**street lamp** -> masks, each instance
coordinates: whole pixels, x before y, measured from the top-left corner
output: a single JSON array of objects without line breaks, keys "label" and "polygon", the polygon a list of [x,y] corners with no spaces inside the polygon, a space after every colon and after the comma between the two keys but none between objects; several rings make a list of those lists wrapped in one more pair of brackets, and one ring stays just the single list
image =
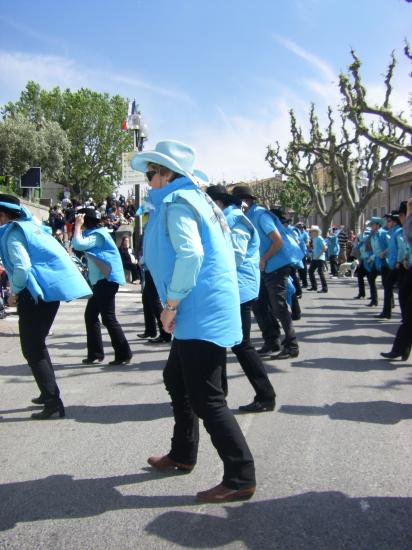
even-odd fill
[{"label": "street lamp", "polygon": [[[141,116],[141,113],[135,99],[129,103],[129,105],[127,120],[127,129],[132,130],[134,138],[134,151],[141,152],[143,149],[144,141],[148,139],[148,126],[144,122]],[[139,239],[142,233],[142,220],[140,216],[135,217],[134,242],[135,249],[137,248]],[[137,212],[141,205],[141,187],[140,183],[135,183],[135,206]]]}]

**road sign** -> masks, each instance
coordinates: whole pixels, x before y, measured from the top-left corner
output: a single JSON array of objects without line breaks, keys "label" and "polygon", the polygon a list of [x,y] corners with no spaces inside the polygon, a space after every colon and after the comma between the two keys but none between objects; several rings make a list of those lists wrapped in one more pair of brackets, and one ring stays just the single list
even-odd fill
[{"label": "road sign", "polygon": [[136,152],[132,151],[133,152],[122,153],[122,185],[143,185],[147,183],[144,174],[136,171],[131,168],[130,163]]},{"label": "road sign", "polygon": [[25,174],[21,176],[20,181],[20,188],[28,188],[30,189],[35,188],[41,188],[41,167],[31,167]]}]

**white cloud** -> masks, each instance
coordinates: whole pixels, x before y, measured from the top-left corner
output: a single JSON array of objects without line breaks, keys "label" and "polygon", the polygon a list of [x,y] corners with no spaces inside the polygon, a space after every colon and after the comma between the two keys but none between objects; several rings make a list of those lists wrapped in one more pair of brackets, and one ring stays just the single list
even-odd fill
[{"label": "white cloud", "polygon": [[28,80],[34,80],[46,89],[57,86],[65,88],[77,89],[81,87],[89,87],[112,93],[120,93],[132,97],[140,92],[145,92],[153,95],[166,97],[186,103],[192,103],[191,98],[186,94],[172,88],[155,86],[148,81],[131,74],[121,74],[105,70],[91,69],[82,66],[74,60],[63,56],[31,54],[24,53],[0,51],[0,87],[1,93],[0,102],[4,102],[17,97],[25,86]]}]

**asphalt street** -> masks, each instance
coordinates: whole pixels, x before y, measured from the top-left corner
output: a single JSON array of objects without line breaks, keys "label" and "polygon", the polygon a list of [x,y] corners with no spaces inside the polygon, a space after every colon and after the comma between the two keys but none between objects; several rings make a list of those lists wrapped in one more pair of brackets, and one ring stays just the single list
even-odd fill
[{"label": "asphalt street", "polygon": [[[129,285],[117,296],[118,315],[132,346],[134,358],[130,365],[110,368],[106,363],[114,357],[108,345],[105,364],[84,367],[80,360],[85,357],[84,300],[62,305],[48,341],[66,409],[67,418],[41,422],[30,421],[31,400],[38,392],[20,351],[15,314],[0,322],[0,549],[164,549],[184,548],[360,550],[412,549],[412,360],[389,362],[379,357],[379,351],[389,351],[399,320],[399,307],[391,320],[379,321],[374,316],[382,310],[366,307],[366,301],[355,301],[356,289],[355,279],[331,280],[329,294],[305,293],[301,302],[303,317],[296,325],[301,351],[299,357],[284,361],[266,361],[268,372],[277,393],[276,411],[252,415],[237,414],[237,406],[252,401],[253,391],[232,354],[228,356],[229,406],[234,410],[255,457],[258,487],[254,498],[248,502],[219,505],[197,504],[194,499],[196,492],[215,486],[221,480],[222,466],[203,427],[198,463],[192,474],[164,476],[152,471],[146,462],[148,456],[168,452],[173,421],[169,401],[161,378],[169,345],[150,346],[135,336],[144,329],[141,302],[137,287]],[[255,324],[253,334],[257,345],[262,344]]]}]

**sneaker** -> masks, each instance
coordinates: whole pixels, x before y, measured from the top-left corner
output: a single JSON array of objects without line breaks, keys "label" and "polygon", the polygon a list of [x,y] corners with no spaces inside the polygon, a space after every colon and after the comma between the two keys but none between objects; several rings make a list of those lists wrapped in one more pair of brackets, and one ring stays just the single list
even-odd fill
[{"label": "sneaker", "polygon": [[274,352],[280,351],[281,349],[280,345],[278,344],[268,344],[264,343],[262,347],[258,350],[257,351],[258,354],[263,356],[268,355],[269,355]]},{"label": "sneaker", "polygon": [[273,411],[275,407],[275,400],[267,401],[259,401],[255,399],[252,403],[243,406],[239,406],[239,411],[245,413],[257,413],[262,412]]}]

